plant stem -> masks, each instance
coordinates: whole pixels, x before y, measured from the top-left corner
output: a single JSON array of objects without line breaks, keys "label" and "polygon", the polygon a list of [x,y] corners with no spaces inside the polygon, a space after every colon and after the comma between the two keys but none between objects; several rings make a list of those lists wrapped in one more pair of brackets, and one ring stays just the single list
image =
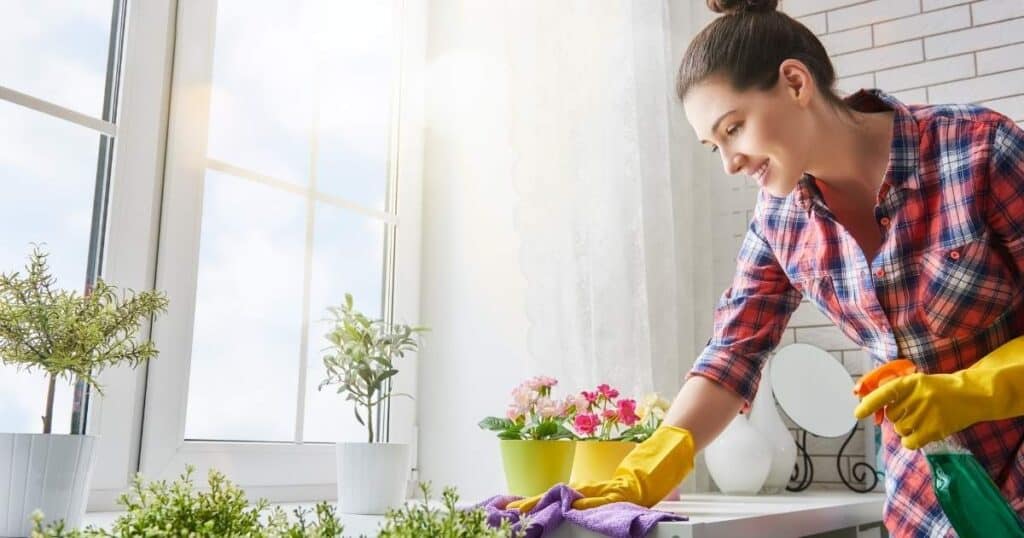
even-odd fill
[{"label": "plant stem", "polygon": [[50,374],[46,405],[45,414],[42,418],[43,420],[43,433],[47,434],[51,433],[53,413],[54,399],[55,394],[56,374]]},{"label": "plant stem", "polygon": [[374,440],[373,420],[374,418],[372,414],[372,406],[368,401],[366,406],[367,412],[367,417],[366,421],[368,429],[368,442],[373,444]]}]

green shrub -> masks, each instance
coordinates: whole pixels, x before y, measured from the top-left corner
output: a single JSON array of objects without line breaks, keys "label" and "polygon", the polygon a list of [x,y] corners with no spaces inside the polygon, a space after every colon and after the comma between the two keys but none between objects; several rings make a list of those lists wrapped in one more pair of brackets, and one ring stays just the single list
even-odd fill
[{"label": "green shrub", "polygon": [[[146,485],[137,474],[129,492],[121,495],[118,502],[126,511],[114,523],[110,531],[92,526],[83,529],[67,529],[62,521],[43,526],[44,515],[37,511],[33,516],[34,528],[30,538],[106,538],[119,537],[258,538],[341,538],[344,530],[333,505],[327,502],[317,503],[313,510],[297,509],[293,511],[295,521],[290,521],[283,509],[276,507],[264,518],[260,513],[268,508],[269,502],[263,498],[250,506],[243,491],[217,470],[210,470],[208,476],[209,492],[195,491],[192,479],[194,468],[189,466],[181,477],[170,484],[165,481],[153,481]],[[425,500],[421,503],[410,503],[399,509],[389,510],[379,532],[379,538],[521,538],[521,534],[512,530],[507,520],[498,528],[488,527],[484,509],[462,510],[456,507],[458,496],[454,488],[445,488],[442,495],[444,509],[430,505],[430,484],[419,484]]]}]

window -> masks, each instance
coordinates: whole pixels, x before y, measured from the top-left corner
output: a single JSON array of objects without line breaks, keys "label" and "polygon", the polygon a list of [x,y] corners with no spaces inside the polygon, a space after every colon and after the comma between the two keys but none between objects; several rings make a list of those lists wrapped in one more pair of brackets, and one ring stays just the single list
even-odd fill
[{"label": "window", "polygon": [[[116,126],[115,116],[124,5],[115,0],[93,0],[70,3],[47,0],[6,4],[0,23],[0,34],[5,35],[5,45],[0,52],[0,160],[0,229],[0,272],[22,270],[34,243],[48,252],[51,270],[59,287],[82,291],[100,273],[107,198]],[[0,366],[0,432],[41,433],[49,379],[43,372],[18,372],[14,367]],[[85,406],[87,389],[79,384],[77,398],[72,381],[58,379],[54,402],[54,434],[83,430],[85,414],[72,412]]]},{"label": "window", "polygon": [[[181,473],[185,464],[221,469],[250,493],[281,501],[334,495],[334,441],[362,441],[365,435],[347,402],[330,389],[316,390],[324,374],[321,359],[328,306],[340,304],[346,292],[353,294],[357,307],[368,314],[413,323],[417,310],[419,184],[416,129],[403,136],[396,125],[415,121],[419,106],[405,104],[403,77],[410,67],[401,51],[423,45],[415,40],[423,15],[405,8],[404,3],[318,0],[267,2],[179,0],[177,33],[156,286],[168,292],[171,302],[168,313],[154,324],[153,337],[162,354],[149,368],[140,468],[150,477],[169,478]],[[392,436],[408,442],[412,435],[412,406],[396,404],[391,413]],[[402,392],[414,392],[415,370],[408,369],[395,379]]]}]

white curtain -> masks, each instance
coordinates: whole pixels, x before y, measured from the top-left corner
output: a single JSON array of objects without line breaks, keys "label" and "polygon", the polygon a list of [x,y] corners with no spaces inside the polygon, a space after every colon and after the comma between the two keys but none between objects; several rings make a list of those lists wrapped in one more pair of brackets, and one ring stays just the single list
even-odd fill
[{"label": "white curtain", "polygon": [[691,353],[680,349],[680,317],[677,288],[677,225],[673,213],[670,154],[670,113],[673,106],[672,77],[677,59],[672,57],[668,5],[658,0],[583,1],[520,0],[505,3],[509,142],[513,153],[511,173],[517,193],[516,220],[529,323],[529,370],[561,379],[566,390],[580,390],[606,382],[637,398],[654,389],[670,399],[681,384],[680,353]]}]

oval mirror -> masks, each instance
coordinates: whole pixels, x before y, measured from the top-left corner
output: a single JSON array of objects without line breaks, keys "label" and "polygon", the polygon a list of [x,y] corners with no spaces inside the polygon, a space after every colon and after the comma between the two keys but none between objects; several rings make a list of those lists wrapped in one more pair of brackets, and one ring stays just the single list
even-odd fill
[{"label": "oval mirror", "polygon": [[773,392],[780,406],[797,425],[815,435],[822,437],[838,437],[847,435],[856,423],[853,412],[858,402],[853,393],[854,383],[849,373],[835,357],[820,348],[808,344],[796,343],[785,346],[777,351],[770,361],[770,375]]}]

